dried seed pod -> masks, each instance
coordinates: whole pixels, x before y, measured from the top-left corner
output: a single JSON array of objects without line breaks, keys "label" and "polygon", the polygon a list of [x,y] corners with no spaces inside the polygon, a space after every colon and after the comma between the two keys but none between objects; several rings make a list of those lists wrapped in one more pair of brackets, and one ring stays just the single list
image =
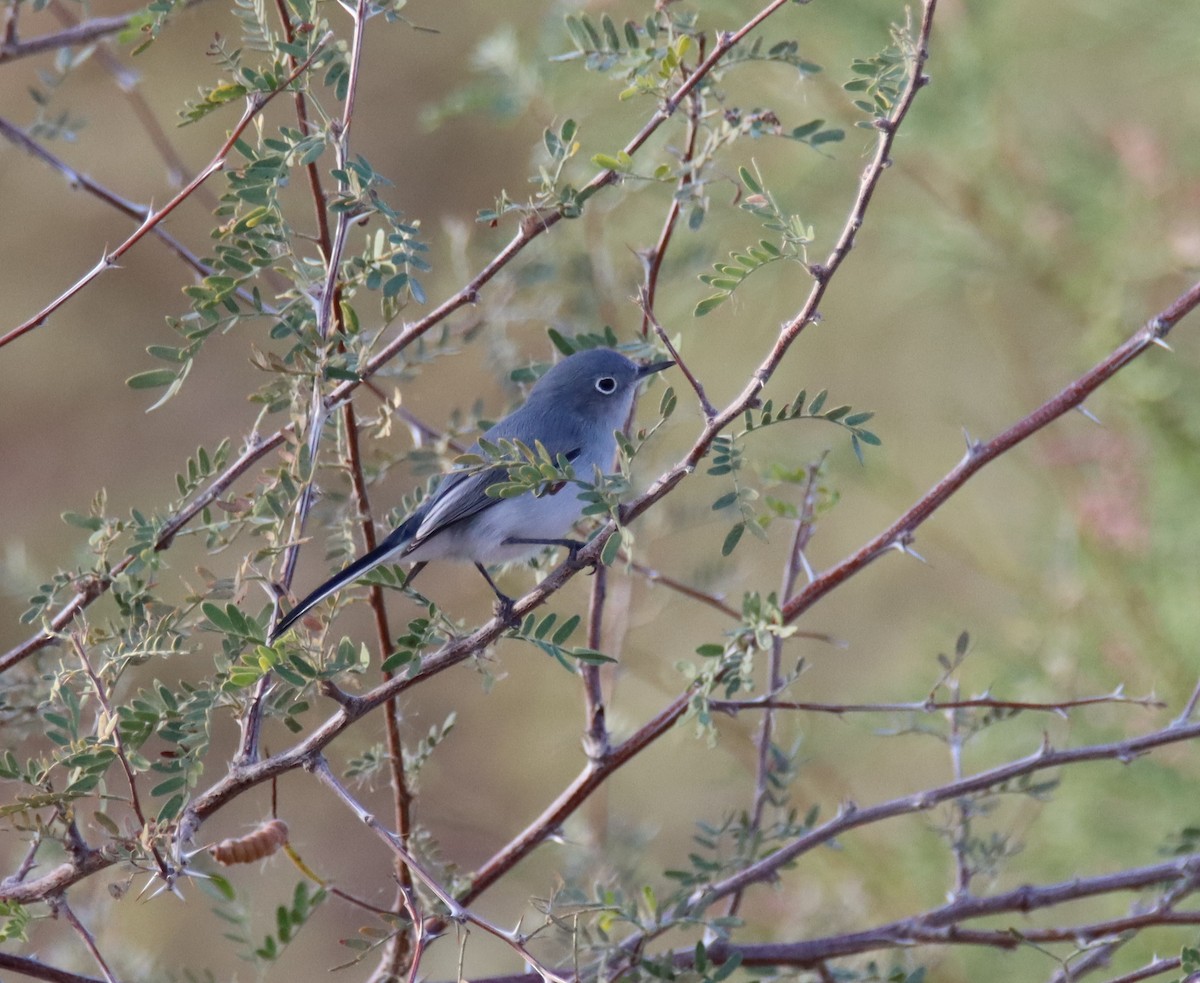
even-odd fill
[{"label": "dried seed pod", "polygon": [[226,839],[208,848],[211,855],[219,864],[226,865],[251,863],[271,856],[287,843],[288,829],[286,822],[276,818],[263,822],[254,830],[245,836]]}]

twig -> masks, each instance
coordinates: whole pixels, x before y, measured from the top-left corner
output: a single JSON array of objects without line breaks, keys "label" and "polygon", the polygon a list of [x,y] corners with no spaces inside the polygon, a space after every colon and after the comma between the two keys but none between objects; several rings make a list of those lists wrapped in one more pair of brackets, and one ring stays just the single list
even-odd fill
[{"label": "twig", "polygon": [[[70,186],[79,188],[125,215],[144,224],[152,214],[152,209],[129,201],[85,174],[79,172],[7,119],[0,117],[0,134],[13,143],[21,147],[62,175]],[[184,245],[159,223],[150,230],[185,263],[200,276],[210,276],[216,271]],[[240,300],[253,306],[256,300],[245,288],[239,287],[236,292]],[[270,307],[264,306],[264,311],[273,312]]]},{"label": "twig", "polygon": [[1190,720],[1195,712],[1198,702],[1200,702],[1200,681],[1198,681],[1191,694],[1188,700],[1176,721],[1179,724],[1183,724]]},{"label": "twig", "polygon": [[[175,149],[152,109],[136,87],[139,73],[123,64],[113,53],[107,41],[101,40],[96,45],[95,54],[103,66],[115,80],[117,87],[126,98],[135,116],[168,169],[170,183],[175,187],[187,181],[189,169]],[[78,27],[80,22],[61,0],[52,0],[46,7],[67,29]],[[198,188],[195,196],[209,209],[216,208],[217,200],[204,188]]]},{"label": "twig", "polygon": [[0,64],[46,51],[88,44],[99,38],[119,32],[127,28],[135,17],[141,15],[142,9],[129,14],[88,19],[70,28],[45,34],[23,41],[6,38],[0,46]]},{"label": "twig", "polygon": [[107,983],[119,983],[118,979],[111,970],[99,950],[91,933],[78,919],[67,902],[66,896],[61,894],[50,899],[50,907],[56,916],[62,916],[68,923],[80,938],[101,970]]},{"label": "twig", "polygon": [[1028,711],[1053,713],[1065,718],[1069,709],[1100,704],[1127,704],[1150,708],[1165,708],[1165,702],[1153,697],[1127,697],[1119,692],[1108,694],[1061,701],[1043,702],[1017,701],[983,697],[942,701],[930,700],[886,703],[844,704],[782,700],[769,696],[744,700],[710,700],[711,709],[733,713],[748,709],[767,708],[825,713],[836,715],[855,713],[928,713],[962,709],[992,709],[1014,711]]},{"label": "twig", "polygon": [[309,57],[274,89],[266,93],[258,93],[248,99],[246,108],[227,139],[207,165],[162,208],[145,216],[138,229],[113,250],[105,252],[98,263],[34,316],[0,337],[1,348],[42,324],[56,311],[108,269],[116,267],[118,260],[171,213],[213,174],[224,169],[228,157],[244,130],[271,100],[295,81],[312,63],[322,51],[333,35],[329,33],[318,41]]},{"label": "twig", "polygon": [[[688,97],[687,134],[680,159],[681,167],[674,194],[656,244],[645,258],[645,279],[640,295],[642,300],[643,318],[641,332],[643,339],[647,338],[662,265],[682,208],[682,193],[695,181],[694,162],[696,144],[703,112],[703,104],[698,93],[693,90]],[[703,63],[707,38],[702,34],[699,40],[699,60]],[[680,70],[686,73],[686,68],[681,63]]]},{"label": "twig", "polygon": [[[1183,727],[1169,726],[1128,740],[1059,750],[1045,745],[1032,755],[947,784],[865,808],[847,807],[835,818],[803,835],[738,872],[697,891],[692,898],[693,908],[698,909],[749,884],[771,878],[780,868],[820,845],[829,842],[852,829],[902,815],[926,811],[944,802],[986,790],[1024,776],[1088,761],[1114,760],[1126,763],[1155,748],[1200,737],[1200,723]],[[966,906],[974,903],[985,904],[982,899],[963,899],[959,904]]]},{"label": "twig", "polygon": [[[322,373],[318,371],[313,376],[308,420],[307,449],[313,477],[303,485],[296,503],[279,581],[284,591],[291,589],[307,518],[314,500],[316,466],[321,435],[330,405],[322,396]],[[336,318],[340,328],[340,269],[350,218],[349,212],[343,208],[338,214],[332,238],[321,242],[326,265],[324,285],[316,305],[316,330],[322,341],[328,340]],[[349,135],[361,61],[363,31],[367,15],[367,0],[357,0],[352,12],[353,26],[349,57],[348,82],[341,121],[335,132],[334,146],[337,168],[344,173],[349,155]],[[271,679],[266,673],[258,682],[247,711],[241,760],[251,760],[257,753],[256,743],[263,703]],[[323,215],[324,202],[319,179],[313,184],[310,170],[310,186],[316,199],[315,206]],[[327,224],[321,227],[328,234]]]},{"label": "twig", "polygon": [[[400,734],[398,706],[394,699],[384,703],[385,733],[393,801],[394,822],[401,841],[407,846],[412,830],[412,796],[405,770],[405,756]],[[377,542],[359,446],[358,429],[353,406],[347,402],[342,408],[347,450],[347,459],[362,532],[364,549],[368,552],[376,548]],[[382,588],[375,584],[369,591],[369,602],[373,612],[381,666],[393,652],[390,628]],[[411,955],[408,934],[397,932],[386,948],[385,965],[381,967],[384,978],[395,978]],[[413,887],[411,873],[408,867],[397,858],[395,872],[398,884],[398,901],[405,905]],[[384,681],[392,679],[392,672],[383,672]],[[420,932],[419,922],[413,920],[414,932]]]},{"label": "twig", "polygon": [[[1180,957],[1153,959],[1151,962],[1135,971],[1111,979],[1106,983],[1135,983],[1177,970],[1181,967],[1182,961]],[[1195,983],[1194,978],[1190,977],[1183,983]]]},{"label": "twig", "polygon": [[546,967],[530,953],[527,947],[528,936],[515,932],[505,931],[460,903],[438,881],[431,872],[410,853],[397,835],[382,825],[362,804],[357,801],[334,775],[323,758],[316,754],[306,766],[338,796],[347,807],[399,857],[412,873],[447,909],[453,922],[473,924],[511,946],[524,961],[532,965],[542,979],[551,983],[568,983],[565,979]]},{"label": "twig", "polygon": [[0,952],[0,969],[12,971],[26,977],[51,983],[104,983],[100,978],[78,974],[47,965],[39,960],[21,956],[6,952]]},{"label": "twig", "polygon": [[649,296],[644,290],[639,296],[638,302],[643,314],[644,319],[648,321],[691,387],[701,406],[706,421],[712,421],[717,415],[718,411],[708,398],[704,387],[688,366],[653,313]]},{"label": "twig", "polygon": [[[584,664],[581,668],[584,695],[585,721],[583,742],[586,755],[591,760],[602,760],[611,752],[610,737],[606,722],[606,713],[600,665]],[[603,616],[607,594],[608,569],[600,564],[595,570],[590,593],[587,640],[587,646],[593,650],[601,650],[603,640],[602,636]]]},{"label": "twig", "polygon": [[[97,722],[98,741],[103,741],[102,731],[111,731],[111,737],[130,789],[130,805],[139,824],[139,830],[144,831],[149,827],[141,805],[136,778],[121,735],[117,717],[114,713],[104,685],[92,666],[78,630],[71,632],[71,643],[92,685],[104,716]],[[150,848],[161,876],[165,879],[169,877],[169,868],[156,846],[152,844]]]},{"label": "twig", "polygon": [[631,559],[622,552],[622,562],[632,570],[652,583],[662,585],[674,591],[713,608],[734,619],[741,620],[741,612],[724,601],[720,596],[698,589]]},{"label": "twig", "polygon": [[986,465],[1080,404],[1106,381],[1151,347],[1158,345],[1179,320],[1200,304],[1200,283],[1196,283],[1181,295],[1159,315],[1149,321],[1102,361],[1011,427],[988,442],[970,442],[964,459],[886,529],[844,560],[819,575],[786,604],[784,609],[786,620],[793,621],[836,587],[890,550],[907,546],[916,530],[974,475]]},{"label": "twig", "polygon": [[[720,938],[706,946],[706,956],[712,965],[722,965],[735,955],[745,967],[780,966],[812,969],[827,961],[871,952],[908,948],[918,944],[975,946],[1011,950],[1032,944],[1081,943],[1119,933],[1159,926],[1194,926],[1200,924],[1200,911],[1174,912],[1113,919],[1054,928],[973,929],[961,927],[960,922],[984,916],[963,906],[948,906],[858,932],[794,942],[768,943],[738,943]],[[1189,857],[1190,873],[1168,869],[1176,865],[1142,868],[1122,874],[1039,887],[1027,886],[989,900],[989,914],[1024,913],[1039,908],[1056,906],[1078,898],[1095,897],[1120,891],[1135,891],[1181,877],[1196,878],[1195,866],[1200,856]],[[474,983],[535,983],[537,976],[529,973],[475,978]],[[683,969],[694,965],[695,946],[673,952],[672,959],[675,968]],[[1109,983],[1149,978],[1134,974]],[[1155,962],[1169,967],[1169,960]]]},{"label": "twig", "polygon": [[[790,551],[783,570],[779,598],[791,597],[802,566],[800,559],[812,535],[815,512],[815,485],[821,468],[819,464],[810,467],[800,512],[796,522]],[[756,741],[756,773],[753,803],[750,814],[750,829],[756,833],[760,830],[769,798],[769,788],[773,770],[773,744],[775,719],[772,708],[767,708],[762,719]],[[780,692],[784,685],[782,668],[783,650],[783,638],[777,634],[772,637],[767,666],[767,693],[774,694]],[[745,893],[739,890],[731,896],[727,913],[730,917],[737,914]]]}]

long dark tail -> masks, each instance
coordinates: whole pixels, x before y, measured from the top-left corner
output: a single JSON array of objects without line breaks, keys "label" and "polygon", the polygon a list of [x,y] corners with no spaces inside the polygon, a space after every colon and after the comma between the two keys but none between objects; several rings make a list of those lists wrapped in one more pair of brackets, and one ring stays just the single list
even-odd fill
[{"label": "long dark tail", "polygon": [[323,583],[305,597],[276,625],[269,638],[272,643],[316,605],[324,599],[401,552],[411,535],[409,528],[410,523],[406,521],[394,530],[375,548],[354,561],[341,571]]}]

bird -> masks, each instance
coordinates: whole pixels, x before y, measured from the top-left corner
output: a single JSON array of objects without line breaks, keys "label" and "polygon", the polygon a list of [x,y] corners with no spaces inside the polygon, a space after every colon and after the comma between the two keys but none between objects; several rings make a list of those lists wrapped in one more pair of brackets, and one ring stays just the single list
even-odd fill
[{"label": "bird", "polygon": [[[546,546],[564,546],[573,555],[584,544],[565,538],[584,510],[579,487],[571,482],[558,482],[508,498],[486,495],[489,486],[508,480],[508,468],[502,465],[480,470],[447,472],[431,495],[374,548],[317,587],[294,606],[276,625],[268,638],[272,644],[318,603],[385,562],[414,563],[405,583],[409,583],[429,560],[471,561],[487,581],[499,601],[501,618],[510,618],[514,601],[499,590],[485,566],[527,559]],[[532,449],[538,441],[556,462],[563,457],[584,481],[598,469],[606,473],[613,465],[617,447],[615,434],[630,416],[641,380],[676,364],[669,360],[640,365],[608,347],[573,352],[548,370],[531,389],[523,405],[490,427],[466,453],[483,454],[481,442],[519,441]]]}]

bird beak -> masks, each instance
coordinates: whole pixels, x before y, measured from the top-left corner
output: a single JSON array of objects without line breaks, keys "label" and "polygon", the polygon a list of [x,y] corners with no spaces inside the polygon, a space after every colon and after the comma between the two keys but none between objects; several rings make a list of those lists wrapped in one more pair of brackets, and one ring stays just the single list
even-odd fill
[{"label": "bird beak", "polygon": [[653,374],[669,368],[676,364],[672,359],[660,362],[652,363],[639,367],[637,374],[637,379],[641,380]]}]

